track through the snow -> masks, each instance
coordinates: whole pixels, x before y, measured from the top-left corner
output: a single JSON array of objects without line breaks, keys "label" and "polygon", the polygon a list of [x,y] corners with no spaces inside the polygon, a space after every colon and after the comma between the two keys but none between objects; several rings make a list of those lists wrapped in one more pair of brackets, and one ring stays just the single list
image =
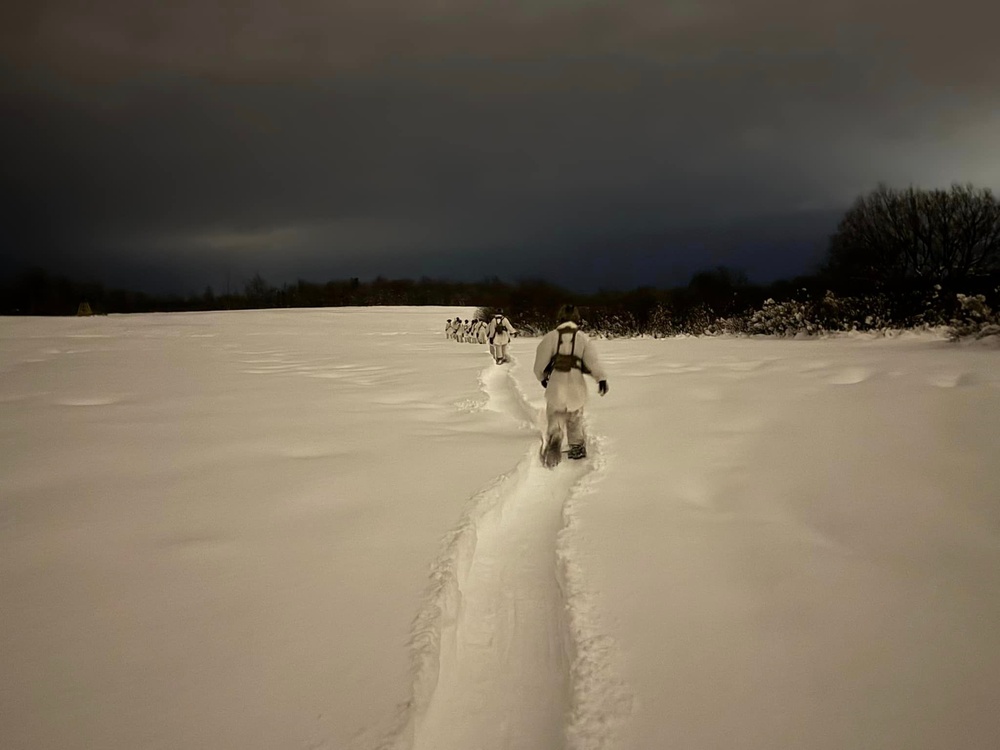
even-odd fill
[{"label": "track through the snow", "polygon": [[461,602],[458,616],[443,635],[438,686],[416,731],[416,750],[457,750],[461,748],[514,748],[552,750],[563,746],[563,732],[569,704],[569,658],[563,600],[557,578],[556,537],[561,525],[562,504],[583,469],[567,466],[550,472],[539,465],[531,452],[507,496],[478,524],[476,547],[468,570],[460,580]]},{"label": "track through the snow", "polygon": [[[539,432],[531,431],[524,457],[513,470],[473,499],[434,575],[437,586],[415,629],[416,661],[415,692],[407,728],[401,733],[396,746],[424,750],[556,750],[563,747],[572,698],[570,679],[573,649],[566,620],[566,601],[560,586],[556,539],[563,525],[563,510],[576,484],[593,468],[590,461],[567,461],[552,471],[542,467],[537,456]],[[521,423],[536,425],[541,416],[521,393],[508,367],[490,367],[480,379],[489,398],[487,408],[504,413]]]}]

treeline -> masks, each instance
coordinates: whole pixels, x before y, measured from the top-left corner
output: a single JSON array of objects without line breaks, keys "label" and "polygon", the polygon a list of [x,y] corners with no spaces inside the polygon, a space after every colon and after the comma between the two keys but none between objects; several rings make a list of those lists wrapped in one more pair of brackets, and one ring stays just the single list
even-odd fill
[{"label": "treeline", "polygon": [[127,290],[107,288],[98,282],[81,283],[37,268],[18,275],[12,282],[0,286],[0,315],[75,315],[81,303],[86,302],[94,314],[321,307],[394,305],[417,306],[430,305],[468,307],[482,304],[515,306],[530,305],[552,295],[564,296],[568,294],[547,282],[528,281],[511,284],[492,279],[471,283],[424,278],[419,280],[377,278],[371,281],[362,281],[357,278],[316,283],[303,280],[278,287],[271,284],[258,273],[246,281],[239,292],[217,295],[210,286],[200,295],[155,295]]},{"label": "treeline", "polygon": [[73,315],[84,300],[96,314],[165,311],[387,305],[479,306],[481,315],[501,307],[524,332],[540,332],[551,326],[553,310],[566,299],[582,306],[588,328],[604,336],[748,334],[790,335],[840,331],[948,325],[961,336],[994,334],[998,329],[1000,302],[1000,204],[990,191],[956,184],[949,190],[896,190],[883,186],[855,200],[830,239],[827,261],[817,273],[767,284],[751,284],[741,271],[722,267],[695,274],[687,285],[670,289],[641,288],[631,291],[576,295],[544,281],[503,282],[495,278],[473,283],[433,280],[350,279],[316,283],[303,280],[276,288],[258,274],[244,283],[240,293],[217,295],[208,287],[201,295],[162,297],[71,282],[39,271],[27,272],[0,293],[3,312],[8,314]]}]

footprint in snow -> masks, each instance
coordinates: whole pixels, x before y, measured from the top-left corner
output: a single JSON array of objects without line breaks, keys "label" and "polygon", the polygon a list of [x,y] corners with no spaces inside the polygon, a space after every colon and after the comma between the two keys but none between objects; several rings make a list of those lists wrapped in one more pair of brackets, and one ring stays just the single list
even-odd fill
[{"label": "footprint in snow", "polygon": [[860,367],[850,367],[831,374],[826,379],[827,383],[833,385],[852,385],[861,383],[871,378],[874,373],[871,369]]}]

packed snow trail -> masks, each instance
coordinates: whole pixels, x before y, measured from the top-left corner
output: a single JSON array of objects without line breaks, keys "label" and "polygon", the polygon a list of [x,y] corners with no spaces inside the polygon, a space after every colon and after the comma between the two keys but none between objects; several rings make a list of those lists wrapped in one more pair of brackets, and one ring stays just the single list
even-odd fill
[{"label": "packed snow trail", "polygon": [[474,748],[515,748],[549,750],[562,747],[564,725],[569,703],[569,669],[563,603],[556,575],[555,542],[561,523],[561,505],[583,469],[563,466],[554,477],[537,463],[533,450],[519,470],[510,493],[478,525],[475,551],[468,572],[460,578],[461,604],[456,620],[443,632],[439,684],[417,729],[415,750]]},{"label": "packed snow trail", "polygon": [[[475,499],[468,518],[459,526],[452,552],[441,561],[454,569],[454,577],[437,592],[432,610],[438,620],[433,646],[437,656],[426,660],[424,670],[435,670],[434,676],[418,675],[429,687],[424,697],[415,696],[412,743],[413,750],[458,750],[481,749],[554,750],[562,746],[571,697],[570,674],[571,646],[558,574],[557,537],[563,524],[563,509],[575,484],[590,470],[590,462],[568,462],[554,470],[543,469],[537,457],[538,433],[532,429],[527,454],[511,472]],[[489,367],[481,376],[490,409],[504,412],[523,424],[536,425],[539,415],[519,391],[507,367]]]}]

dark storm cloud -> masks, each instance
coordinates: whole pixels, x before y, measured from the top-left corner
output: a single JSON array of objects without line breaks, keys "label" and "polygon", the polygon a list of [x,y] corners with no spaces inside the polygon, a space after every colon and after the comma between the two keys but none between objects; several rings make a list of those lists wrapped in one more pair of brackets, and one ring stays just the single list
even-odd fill
[{"label": "dark storm cloud", "polygon": [[880,179],[927,184],[960,180],[998,187],[1000,170],[992,156],[1000,79],[990,36],[998,12],[971,0],[948,4],[878,0],[811,9],[801,2],[532,2],[498,8],[484,2],[177,3],[146,9],[124,2],[53,3],[3,9],[3,140],[16,146],[2,177],[8,194],[6,240],[23,262],[49,258],[78,269],[167,269],[194,284],[232,268],[244,276],[258,269],[275,280],[342,275],[448,275],[460,278],[568,273],[580,285],[680,282],[696,269],[727,262],[762,277],[803,272],[822,255],[823,240],[850,199]]}]

